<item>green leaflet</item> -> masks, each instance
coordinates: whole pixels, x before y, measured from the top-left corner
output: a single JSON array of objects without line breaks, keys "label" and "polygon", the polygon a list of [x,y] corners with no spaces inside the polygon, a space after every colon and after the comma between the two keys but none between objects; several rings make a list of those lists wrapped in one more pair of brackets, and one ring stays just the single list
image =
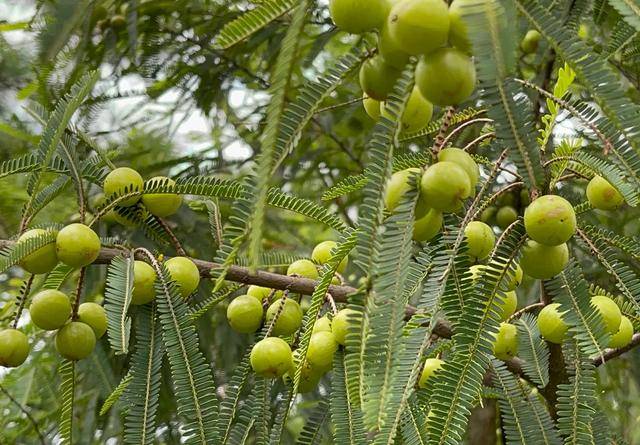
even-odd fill
[{"label": "green leaflet", "polygon": [[348,379],[352,377],[346,371],[343,352],[340,349],[335,355],[334,361],[330,407],[331,409],[331,417],[334,428],[334,443],[339,444],[362,445],[366,444],[366,434],[361,412],[357,403],[352,398],[348,386]]},{"label": "green leaflet", "polygon": [[6,272],[9,268],[18,264],[22,259],[41,248],[54,242],[56,237],[56,233],[49,231],[14,244],[10,247],[4,248],[0,254],[0,273]]},{"label": "green leaflet", "polygon": [[105,400],[100,410],[99,415],[104,416],[120,398],[131,382],[132,378],[132,374],[128,371],[127,373],[116,387],[111,393]]},{"label": "green leaflet", "polygon": [[131,303],[134,281],[134,258],[131,252],[128,257],[120,256],[115,257],[109,266],[107,272],[107,278],[105,290],[105,303],[104,305],[107,316],[107,331],[109,342],[116,355],[128,353],[129,340],[131,327],[131,318],[128,312]]},{"label": "green leaflet", "polygon": [[523,366],[523,370],[527,376],[533,380],[540,388],[544,387],[548,384],[549,374],[549,352],[547,344],[542,339],[536,321],[536,317],[525,312],[516,323],[518,335],[518,357],[524,360]]},{"label": "green leaflet", "polygon": [[633,27],[636,31],[640,31],[640,5],[634,0],[608,0],[609,4],[618,11],[627,23]]},{"label": "green leaflet", "polygon": [[326,424],[330,416],[329,403],[325,400],[321,400],[310,416],[308,418],[303,429],[300,434],[296,444],[299,445],[320,445],[323,438],[326,432]]},{"label": "green leaflet", "polygon": [[75,362],[65,359],[61,361],[58,371],[61,380],[60,389],[59,426],[59,433],[61,437],[61,443],[65,445],[71,445],[73,442],[73,409],[75,390]]}]

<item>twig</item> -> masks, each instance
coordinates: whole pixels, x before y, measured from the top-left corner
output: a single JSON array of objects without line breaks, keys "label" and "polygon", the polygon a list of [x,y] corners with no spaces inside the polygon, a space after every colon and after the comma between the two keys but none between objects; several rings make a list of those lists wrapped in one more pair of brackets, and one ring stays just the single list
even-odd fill
[{"label": "twig", "polygon": [[331,310],[333,315],[335,316],[338,312],[335,302],[333,298],[330,293],[327,293],[326,297],[326,301],[330,304]]},{"label": "twig", "polygon": [[154,217],[169,237],[173,246],[177,253],[181,256],[187,256],[186,252],[179,241],[174,233],[168,225],[163,219],[159,217],[154,215]]},{"label": "twig", "polygon": [[450,126],[455,112],[455,108],[450,106],[446,108],[446,109],[440,129],[434,141],[434,145],[432,149],[433,154],[437,154],[441,150],[445,141],[445,134]]},{"label": "twig", "polygon": [[39,438],[39,440],[42,445],[46,445],[45,439],[40,430],[38,426],[37,422],[32,416],[27,409],[18,402],[1,384],[0,389],[9,399],[13,404],[17,406],[20,411],[25,414],[32,425]]},{"label": "twig", "polygon": [[465,151],[469,151],[471,147],[472,147],[480,142],[485,139],[492,138],[496,136],[494,132],[490,132],[479,136],[475,139],[468,143],[463,149]]},{"label": "twig", "polygon": [[454,136],[465,128],[476,123],[490,123],[494,120],[487,118],[476,118],[463,123],[457,127],[452,130],[446,137],[443,141],[441,146],[445,148],[453,136]]},{"label": "twig", "polygon": [[518,318],[525,313],[531,312],[537,309],[537,308],[541,308],[545,306],[545,304],[541,302],[537,303],[535,303],[525,307],[520,310],[516,312],[508,318],[506,322],[509,323],[513,320]]},{"label": "twig", "polygon": [[80,269],[80,273],[77,284],[75,292],[75,300],[74,298],[72,317],[74,320],[77,319],[78,311],[81,299],[82,289],[86,270],[86,266]]}]

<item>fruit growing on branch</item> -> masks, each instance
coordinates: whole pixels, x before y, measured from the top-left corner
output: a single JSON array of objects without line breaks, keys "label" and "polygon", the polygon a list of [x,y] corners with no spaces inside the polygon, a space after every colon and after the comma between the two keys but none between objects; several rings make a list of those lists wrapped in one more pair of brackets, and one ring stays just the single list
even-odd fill
[{"label": "fruit growing on branch", "polygon": [[330,0],[329,5],[329,9],[332,19],[336,26],[342,30],[350,33],[357,34],[372,30],[382,25],[388,13],[389,6],[386,0]]},{"label": "fruit growing on branch", "polygon": [[0,366],[10,368],[19,366],[24,363],[29,354],[30,348],[27,336],[22,332],[16,329],[10,328],[0,330]]},{"label": "fruit growing on branch", "polygon": [[143,261],[135,260],[133,268],[134,270],[134,279],[131,304],[136,305],[146,304],[154,299],[156,295],[155,285],[157,276],[153,267]]},{"label": "fruit growing on branch", "polygon": [[617,333],[620,327],[622,314],[617,304],[611,299],[605,296],[598,295],[591,298],[591,303],[597,310],[603,319],[606,330],[612,335]]},{"label": "fruit growing on branch", "polygon": [[46,330],[55,330],[60,328],[69,320],[72,310],[71,303],[67,295],[57,290],[52,289],[48,289],[38,292],[32,299],[29,309],[30,316],[33,323],[40,328]]},{"label": "fruit growing on branch", "polygon": [[246,334],[255,332],[261,327],[264,312],[261,302],[255,298],[247,295],[240,295],[233,300],[229,305],[227,309],[227,319],[232,328],[237,332]]},{"label": "fruit growing on branch", "polygon": [[[178,211],[182,203],[182,196],[177,194],[167,193],[153,193],[147,194],[145,193],[142,197],[142,202],[148,211],[152,214],[159,217],[166,217],[172,215]],[[176,182],[169,178],[160,176],[151,178],[147,184],[151,183],[163,186],[174,186]]]},{"label": "fruit growing on branch", "polygon": [[292,276],[297,276],[306,278],[314,280],[317,280],[319,277],[318,271],[316,266],[311,260],[301,259],[303,260],[298,260],[290,264],[287,270],[287,275]]},{"label": "fruit growing on branch", "polygon": [[427,54],[447,44],[449,29],[449,13],[447,5],[443,0],[404,0],[395,3],[389,13],[386,25],[390,36],[398,48],[408,54],[415,55]]},{"label": "fruit growing on branch", "polygon": [[537,326],[543,338],[549,342],[559,344],[563,342],[566,333],[568,329],[568,325],[564,321],[562,317],[567,311],[560,311],[560,304],[554,303],[545,306],[538,315],[537,320]]},{"label": "fruit growing on branch", "polygon": [[[24,269],[33,274],[42,274],[50,272],[58,263],[55,243],[49,243],[23,258],[20,262],[20,266]],[[33,229],[27,231],[18,238],[18,243],[46,234],[48,230],[40,229]]]},{"label": "fruit growing on branch", "polygon": [[616,210],[624,204],[624,198],[609,182],[600,176],[595,176],[589,183],[586,190],[586,194],[589,202],[593,208],[603,210]]},{"label": "fruit growing on branch", "polygon": [[88,325],[82,322],[72,321],[59,329],[56,334],[55,339],[55,343],[56,349],[60,355],[69,360],[77,361],[88,357],[95,348],[96,338],[93,329]]},{"label": "fruit growing on branch", "polygon": [[86,302],[79,305],[78,310],[78,321],[86,324],[92,328],[96,339],[100,339],[107,331],[107,318],[105,309],[101,305],[91,302]]},{"label": "fruit growing on branch", "polygon": [[268,324],[277,316],[272,332],[274,336],[285,336],[295,333],[300,327],[302,323],[303,311],[298,302],[290,298],[283,299],[279,299],[273,302],[269,307],[266,314],[266,320]]},{"label": "fruit growing on branch", "polygon": [[517,329],[515,325],[503,322],[501,323],[493,344],[493,352],[495,357],[504,361],[508,360],[516,356],[518,349],[518,338]]},{"label": "fruit growing on branch", "polygon": [[563,271],[569,262],[569,252],[567,244],[561,244],[557,246],[549,246],[541,244],[533,240],[528,240],[526,244],[522,247],[522,255],[520,264],[524,273],[533,278],[540,279],[549,279],[557,275]]},{"label": "fruit growing on branch", "polygon": [[533,201],[527,208],[524,215],[525,228],[529,237],[533,240],[546,246],[558,246],[568,241],[574,234],[576,230],[577,224],[575,212],[572,205],[565,199],[556,195],[545,195]]},{"label": "fruit growing on branch", "polygon": [[186,257],[173,257],[166,261],[164,264],[172,280],[177,284],[182,296],[186,298],[194,292],[198,287],[200,280],[200,274],[198,268],[192,260]]},{"label": "fruit growing on branch", "polygon": [[416,68],[416,83],[424,97],[434,104],[442,106],[457,105],[468,99],[474,91],[476,82],[476,73],[473,59],[458,49],[452,48],[441,48],[422,57]]},{"label": "fruit growing on branch", "polygon": [[418,385],[421,388],[426,388],[429,380],[435,373],[441,369],[445,362],[443,360],[436,358],[426,358],[419,380]]},{"label": "fruit growing on branch", "polygon": [[[110,199],[135,192],[142,192],[144,188],[144,181],[141,175],[136,171],[127,167],[121,167],[113,170],[106,176],[103,184],[103,188],[105,196]],[[142,198],[138,195],[122,200],[118,201],[118,206],[123,207],[133,206]]]},{"label": "fruit growing on branch", "polygon": [[276,378],[281,377],[293,367],[293,358],[290,346],[283,340],[277,337],[267,337],[254,345],[250,355],[250,362],[253,370],[259,376],[269,378]]},{"label": "fruit growing on branch", "polygon": [[75,223],[67,226],[59,231],[56,240],[56,253],[59,260],[64,263],[75,268],[80,268],[88,265],[95,261],[100,251],[101,245],[98,235],[90,228],[83,224]]}]

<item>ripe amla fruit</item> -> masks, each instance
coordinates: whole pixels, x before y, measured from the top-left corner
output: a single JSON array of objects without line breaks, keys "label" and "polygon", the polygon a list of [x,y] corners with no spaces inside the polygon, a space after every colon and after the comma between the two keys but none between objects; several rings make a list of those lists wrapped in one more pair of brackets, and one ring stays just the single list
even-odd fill
[{"label": "ripe amla fruit", "polygon": [[339,311],[334,317],[332,321],[332,332],[337,343],[343,346],[345,345],[346,337],[348,330],[348,326],[351,318],[358,315],[357,311],[347,308]]},{"label": "ripe amla fruit", "polygon": [[310,260],[302,259],[294,262],[288,267],[287,271],[287,275],[292,276],[297,276],[306,278],[314,280],[318,280],[319,276],[316,265]]},{"label": "ripe amla fruit", "polygon": [[511,291],[505,292],[503,301],[498,301],[498,312],[501,321],[505,321],[514,314],[517,308],[518,301],[516,291]]},{"label": "ripe amla fruit", "polygon": [[434,104],[442,106],[457,105],[469,98],[475,89],[476,81],[476,73],[473,59],[461,51],[455,48],[441,48],[421,58],[416,69],[416,83],[424,97]]},{"label": "ripe amla fruit", "polygon": [[495,336],[495,339],[493,345],[493,352],[495,357],[504,361],[511,359],[517,354],[518,346],[518,337],[516,325],[502,322],[500,325],[498,332]]},{"label": "ripe amla fruit", "polygon": [[[386,185],[384,198],[385,206],[388,212],[393,212],[400,203],[406,193],[410,191],[415,184],[419,184],[419,176],[422,171],[418,168],[410,168],[393,173]],[[420,210],[422,210],[420,203],[415,207],[420,207]],[[416,213],[419,211],[416,208]]]},{"label": "ripe amla fruit", "polygon": [[503,230],[507,228],[512,224],[518,219],[518,212],[514,207],[510,206],[502,206],[498,211],[496,215],[496,222],[499,227]]},{"label": "ripe amla fruit", "polygon": [[363,106],[368,116],[375,121],[379,120],[381,112],[381,102],[375,99],[369,97],[365,94],[363,97]]},{"label": "ripe amla fruit", "polygon": [[455,0],[450,4],[449,11],[450,26],[449,33],[449,42],[458,49],[468,54],[471,53],[472,45],[468,35],[467,27],[462,18],[462,12],[466,4],[471,2],[468,0]]},{"label": "ripe amla fruit", "polygon": [[471,221],[465,229],[465,235],[467,242],[469,255],[473,261],[481,260],[488,257],[495,245],[495,235],[491,227],[484,223],[479,221]]},{"label": "ripe amla fruit", "polygon": [[145,262],[137,260],[134,263],[134,280],[131,305],[140,305],[145,304],[153,300],[156,296],[155,285],[157,275],[153,267]]},{"label": "ripe amla fruit", "polygon": [[436,358],[429,358],[425,360],[422,372],[419,379],[418,386],[421,388],[426,388],[428,380],[432,377],[434,373],[441,369],[445,362],[443,360]]},{"label": "ripe amla fruit", "polygon": [[386,24],[390,37],[398,48],[408,54],[414,55],[427,54],[447,44],[449,30],[449,13],[447,4],[442,0],[403,0],[394,4],[389,13]]},{"label": "ripe amla fruit", "polygon": [[[33,274],[41,274],[50,272],[57,264],[58,262],[55,243],[49,243],[23,258],[20,262],[20,266],[27,271]],[[19,243],[24,242],[29,239],[35,238],[41,235],[45,235],[48,231],[44,229],[33,229],[26,232],[19,237],[17,242]]]},{"label": "ripe amla fruit", "polygon": [[325,331],[328,332],[332,332],[331,321],[326,315],[317,320],[313,325],[312,334]]},{"label": "ripe amla fruit", "polygon": [[617,304],[611,299],[605,296],[595,296],[591,298],[591,303],[597,310],[600,314],[604,322],[605,327],[609,334],[613,334],[617,333],[621,322],[622,314]]},{"label": "ripe amla fruit", "polygon": [[415,219],[413,230],[413,240],[419,242],[426,242],[434,238],[441,230],[443,223],[443,214],[439,211],[431,208],[424,216],[416,220]]},{"label": "ripe amla fruit", "polygon": [[266,319],[269,324],[280,310],[280,314],[275,322],[272,332],[274,336],[289,335],[295,333],[300,327],[302,323],[303,312],[298,302],[288,298],[284,300],[280,299],[272,303],[267,310]]},{"label": "ripe amla fruit", "polygon": [[422,198],[427,205],[443,212],[456,212],[462,205],[463,201],[471,195],[471,185],[469,177],[465,170],[457,164],[452,162],[443,161],[432,165],[426,170],[421,179],[421,188]]},{"label": "ripe amla fruit", "polygon": [[263,313],[263,306],[259,300],[249,295],[242,295],[235,298],[229,305],[226,313],[228,322],[234,331],[246,334],[256,332],[260,327],[262,323]]},{"label": "ripe amla fruit", "polygon": [[400,70],[386,63],[384,59],[379,55],[366,60],[362,65],[359,74],[360,85],[363,91],[368,97],[381,101],[385,100],[390,92],[392,91],[395,84],[401,74]]},{"label": "ripe amla fruit", "polygon": [[321,331],[312,334],[307,353],[307,362],[314,368],[321,371],[327,371],[332,368],[334,355],[338,348],[338,345],[332,332],[326,331]]},{"label": "ripe amla fruit", "polygon": [[[500,284],[503,291],[508,292],[514,291],[521,283],[523,278],[523,271],[519,264],[516,264],[512,270],[508,270],[504,275]],[[497,272],[501,274],[502,270],[497,270],[496,266],[479,265],[475,265],[470,267],[471,276],[472,280],[476,280],[488,269],[492,271],[496,270]]]},{"label": "ripe amla fruit", "polygon": [[67,226],[60,230],[56,238],[56,253],[59,260],[69,266],[76,268],[80,268],[88,265],[95,261],[99,254],[101,246],[100,240],[97,234],[90,228],[84,224],[76,223]]},{"label": "ripe amla fruit", "polygon": [[267,337],[254,345],[250,355],[250,361],[252,368],[257,375],[269,378],[276,378],[281,377],[293,367],[293,356],[290,346],[283,340],[277,337]]},{"label": "ripe amla fruit", "polygon": [[[330,260],[331,256],[331,251],[337,248],[337,243],[334,241],[324,241],[315,246],[312,252],[312,260],[319,264],[325,264]],[[348,259],[346,256],[340,263],[337,268],[337,272],[342,274],[346,269],[348,263]]]},{"label": "ripe amla fruit", "polygon": [[329,5],[329,9],[331,17],[336,26],[342,30],[354,34],[359,34],[372,30],[383,25],[389,10],[389,5],[386,0],[330,0]]},{"label": "ripe amla fruit", "polygon": [[[159,217],[166,217],[172,215],[178,211],[182,203],[182,196],[177,194],[165,193],[149,194],[144,194],[142,197],[142,202],[150,213]],[[172,186],[176,183],[168,177],[158,176],[151,179],[147,184],[153,183],[156,186]]]},{"label": "ripe amla fruit", "polygon": [[53,330],[58,329],[64,325],[70,317],[72,310],[71,303],[67,295],[57,290],[51,289],[47,289],[35,294],[29,307],[29,311],[32,322],[41,329],[46,330]]},{"label": "ripe amla fruit", "polygon": [[632,323],[626,316],[622,316],[621,321],[618,332],[610,337],[610,341],[608,346],[611,348],[619,348],[627,346],[631,342],[634,332],[634,328]]},{"label": "ripe amla fruit", "polygon": [[[248,287],[246,295],[252,296],[261,302],[268,299],[273,289],[268,288],[255,285],[252,285]],[[284,292],[280,290],[273,292],[272,300],[280,299],[284,294]]]},{"label": "ripe amla fruit", "polygon": [[552,343],[561,344],[568,329],[568,325],[564,321],[562,317],[565,312],[559,312],[560,304],[554,303],[545,306],[540,312],[537,319],[537,326],[543,338],[547,341]]},{"label": "ripe amla fruit", "polygon": [[[431,120],[433,113],[433,106],[429,101],[424,98],[417,87],[414,87],[404,110],[400,119],[401,129],[403,133],[414,133],[419,131],[426,127]],[[381,115],[391,120],[392,118],[389,113],[385,108],[385,104],[381,103]]]},{"label": "ripe amla fruit", "polygon": [[520,45],[521,48],[524,54],[531,54],[536,52],[538,48],[541,36],[537,30],[529,30],[525,35]]},{"label": "ripe amla fruit", "polygon": [[378,51],[386,63],[398,69],[402,69],[406,66],[410,59],[410,55],[400,49],[397,45],[395,41],[390,35],[389,31],[389,27],[386,23],[380,32],[378,40]]},{"label": "ripe amla fruit", "polygon": [[615,210],[624,204],[624,197],[606,180],[599,176],[595,176],[589,183],[586,190],[586,195],[591,206],[596,209],[605,210]]},{"label": "ripe amla fruit", "polygon": [[520,260],[520,264],[524,272],[532,278],[541,279],[549,279],[557,275],[564,270],[569,261],[569,251],[567,245],[563,244],[556,246],[547,246],[532,240],[528,240],[526,244],[522,247],[522,256]]},{"label": "ripe amla fruit", "polygon": [[165,262],[164,264],[172,280],[176,282],[181,291],[181,295],[185,298],[192,294],[198,287],[200,280],[200,276],[198,268],[192,260],[186,257],[173,257]]},{"label": "ripe amla fruit", "polygon": [[[108,174],[104,180],[103,187],[105,196],[109,199],[115,196],[119,196],[135,192],[142,192],[144,187],[144,181],[142,177],[137,171],[127,167],[122,167],[115,169]],[[137,195],[118,202],[118,206],[125,207],[134,206],[140,199],[141,196]]]},{"label": "ripe amla fruit", "polygon": [[105,309],[101,305],[91,302],[84,302],[78,308],[78,321],[87,324],[93,331],[96,339],[100,339],[106,332],[107,328],[107,318]]},{"label": "ripe amla fruit", "polygon": [[85,358],[90,355],[95,347],[96,339],[94,332],[90,326],[81,322],[73,321],[60,328],[56,334],[55,341],[56,350],[66,359],[77,361]]},{"label": "ripe amla fruit", "polygon": [[26,359],[29,353],[30,348],[27,336],[22,332],[12,328],[8,328],[0,331],[0,366],[7,367],[16,367],[21,365]]},{"label": "ripe amla fruit", "polygon": [[562,244],[569,240],[575,233],[577,224],[575,212],[572,205],[565,199],[556,195],[546,195],[538,198],[531,203],[527,208],[524,215],[525,228],[528,235],[531,239],[541,244],[548,246],[557,246]]},{"label": "ripe amla fruit", "polygon": [[479,167],[471,155],[465,151],[458,148],[450,147],[442,150],[438,153],[438,161],[443,162],[451,162],[461,167],[467,174],[469,178],[472,190],[472,195],[475,190],[475,187],[479,179]]}]

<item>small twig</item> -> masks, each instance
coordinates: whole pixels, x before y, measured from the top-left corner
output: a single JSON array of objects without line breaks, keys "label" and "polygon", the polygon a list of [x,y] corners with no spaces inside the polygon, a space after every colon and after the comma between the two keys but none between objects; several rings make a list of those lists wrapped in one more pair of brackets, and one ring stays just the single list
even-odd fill
[{"label": "small twig", "polygon": [[21,296],[21,299],[16,310],[16,312],[11,326],[15,329],[16,328],[20,318],[25,306],[35,275],[31,274],[27,281]]},{"label": "small twig", "polygon": [[77,284],[75,292],[75,297],[73,307],[72,318],[73,320],[77,319],[79,305],[81,300],[82,290],[86,270],[86,266],[80,269],[80,273]]},{"label": "small twig", "polygon": [[40,430],[38,426],[37,422],[32,416],[28,410],[21,404],[0,384],[0,389],[9,399],[13,404],[17,406],[20,411],[25,414],[32,425],[39,438],[39,440],[42,445],[46,445],[45,439]]},{"label": "small twig", "polygon": [[331,308],[332,314],[335,316],[338,312],[335,301],[334,300],[330,293],[327,293],[325,299],[326,297],[326,300],[329,304]]},{"label": "small twig", "polygon": [[541,302],[538,302],[525,307],[516,312],[508,318],[506,322],[509,323],[513,320],[519,318],[525,313],[531,312],[537,309],[537,308],[541,308],[545,306],[545,304]]},{"label": "small twig", "polygon": [[354,103],[358,103],[363,101],[363,97],[358,97],[348,101],[318,109],[315,113],[315,114],[319,114],[324,112],[329,111],[354,104]]},{"label": "small twig", "polygon": [[440,129],[434,141],[434,145],[431,151],[435,154],[439,153],[442,148],[445,141],[445,134],[450,126],[455,113],[455,108],[450,106],[446,108],[446,109]]},{"label": "small twig", "polygon": [[490,132],[481,135],[467,144],[463,149],[465,151],[469,151],[472,147],[485,139],[492,138],[496,136],[494,132]]},{"label": "small twig", "polygon": [[451,131],[442,142],[442,147],[446,147],[451,139],[465,128],[476,123],[490,123],[494,120],[487,118],[476,118],[463,123]]},{"label": "small twig", "polygon": [[623,347],[615,349],[607,349],[602,356],[597,356],[593,361],[594,366],[599,366],[607,362],[612,359],[617,357],[623,354],[640,345],[640,333],[637,333],[632,336],[631,342],[627,345]]},{"label": "small twig", "polygon": [[275,325],[275,324],[282,313],[283,311],[288,297],[286,292],[284,296],[280,299],[278,307],[276,312],[269,325],[265,334],[265,337],[270,337]]},{"label": "small twig", "polygon": [[186,252],[179,241],[174,233],[168,225],[163,219],[159,217],[154,215],[154,217],[169,237],[173,246],[177,253],[181,256],[187,256]]}]

